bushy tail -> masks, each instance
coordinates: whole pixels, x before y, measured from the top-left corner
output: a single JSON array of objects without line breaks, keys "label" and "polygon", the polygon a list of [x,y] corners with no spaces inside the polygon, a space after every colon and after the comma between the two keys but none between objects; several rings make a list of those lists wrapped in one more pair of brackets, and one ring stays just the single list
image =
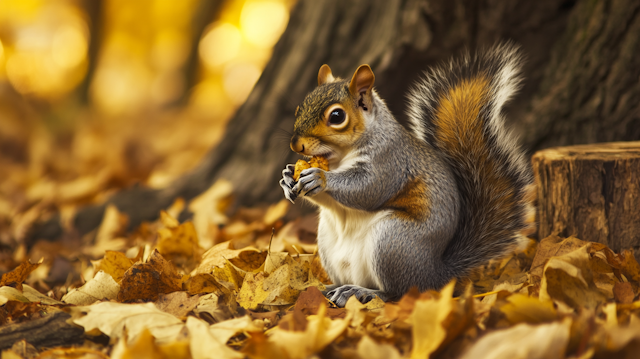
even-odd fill
[{"label": "bushy tail", "polygon": [[474,56],[468,55],[447,65],[430,71],[413,89],[409,97],[410,105],[409,115],[413,131],[415,135],[440,150],[455,174],[462,201],[460,221],[457,234],[444,253],[444,260],[458,276],[465,275],[468,271],[490,259],[503,255],[522,243],[533,224],[531,198],[532,183],[529,168],[513,135],[506,130],[503,115],[503,106],[519,88],[520,80],[519,75],[521,59],[516,47],[510,44],[501,44]]}]

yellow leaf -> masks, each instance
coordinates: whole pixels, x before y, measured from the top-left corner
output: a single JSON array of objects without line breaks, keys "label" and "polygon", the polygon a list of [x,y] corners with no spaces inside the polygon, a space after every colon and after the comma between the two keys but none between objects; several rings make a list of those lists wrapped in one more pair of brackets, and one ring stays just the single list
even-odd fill
[{"label": "yellow leaf", "polygon": [[552,321],[556,319],[556,311],[551,301],[544,301],[521,294],[513,294],[507,298],[508,303],[502,306],[500,310],[505,314],[507,318],[512,324],[516,324],[524,322],[532,324],[537,324]]},{"label": "yellow leaf", "polygon": [[440,299],[416,300],[414,309],[409,319],[412,326],[413,350],[412,348],[411,358],[427,358],[438,349],[441,343],[445,340],[447,333],[442,324],[452,310],[454,302],[452,298],[455,282],[451,282],[442,289]]},{"label": "yellow leaf", "polygon": [[96,329],[115,340],[124,337],[130,342],[137,339],[146,328],[160,343],[173,341],[178,338],[184,325],[181,320],[170,314],[157,309],[153,303],[135,304],[128,304],[109,302],[102,302],[87,306],[71,307],[70,310],[74,323],[83,327],[86,332]]},{"label": "yellow leaf", "polygon": [[211,273],[215,267],[224,267],[227,260],[245,272],[252,272],[261,268],[268,253],[252,247],[247,247],[237,250],[232,248],[232,243],[228,241],[219,244],[213,247],[204,253],[202,257],[202,261],[192,274],[207,273]]},{"label": "yellow leaf", "polygon": [[278,220],[285,216],[289,208],[290,204],[288,200],[284,199],[269,207],[265,213],[263,221],[266,226],[270,226],[274,224]]},{"label": "yellow leaf", "polygon": [[218,230],[219,225],[227,223],[228,218],[224,215],[227,199],[231,196],[233,188],[231,182],[224,180],[218,180],[206,191],[190,201],[189,209],[193,214],[193,222],[198,235],[200,247],[207,249],[212,247]]},{"label": "yellow leaf", "polygon": [[96,272],[103,271],[111,276],[116,282],[120,282],[124,276],[124,273],[134,264],[133,260],[129,259],[126,255],[120,252],[112,251],[106,251],[103,259],[93,262],[94,267]]},{"label": "yellow leaf", "polygon": [[201,255],[202,251],[199,245],[196,231],[192,222],[186,222],[173,227],[160,228],[158,231],[158,236],[159,236],[157,248],[160,253],[164,256],[175,262],[182,262],[193,261]]},{"label": "yellow leaf", "polygon": [[84,253],[97,257],[103,254],[107,250],[120,250],[125,248],[126,243],[125,239],[118,237],[126,231],[129,221],[128,217],[125,213],[120,213],[115,205],[109,204],[104,213],[103,219],[96,235],[95,245],[86,249]]},{"label": "yellow leaf", "polygon": [[306,358],[311,355],[319,352],[336,339],[345,331],[349,324],[350,320],[350,314],[344,319],[331,320],[325,316],[327,308],[321,305],[317,315],[311,315],[307,317],[307,327],[305,331],[290,331],[281,329],[277,327],[273,329],[271,336],[268,339],[269,343],[277,347],[291,359]]},{"label": "yellow leaf", "polygon": [[193,359],[218,358],[243,358],[244,356],[240,353],[233,350],[225,345],[227,341],[223,342],[220,338],[215,337],[209,330],[209,325],[200,319],[191,316],[187,318],[186,325],[189,332],[189,336],[191,353]]},{"label": "yellow leaf", "polygon": [[244,332],[255,332],[262,331],[262,328],[255,325],[252,320],[249,316],[243,316],[243,317],[232,319],[227,320],[214,324],[209,327],[209,332],[216,338],[221,342],[225,343],[232,337],[236,335],[240,334]]},{"label": "yellow leaf", "polygon": [[359,342],[357,346],[357,350],[358,354],[361,358],[374,359],[399,359],[401,358],[400,354],[396,348],[391,345],[387,344],[378,344],[368,336],[365,335]]},{"label": "yellow leaf", "polygon": [[466,359],[486,358],[497,359],[559,359],[564,358],[569,339],[571,324],[571,319],[567,318],[562,322],[555,322],[547,324],[537,325],[533,325],[522,323],[510,328],[489,333],[478,340],[461,358]]}]

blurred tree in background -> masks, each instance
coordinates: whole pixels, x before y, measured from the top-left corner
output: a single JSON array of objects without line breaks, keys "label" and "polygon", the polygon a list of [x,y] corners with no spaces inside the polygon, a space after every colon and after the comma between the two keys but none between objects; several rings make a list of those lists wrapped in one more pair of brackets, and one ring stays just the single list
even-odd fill
[{"label": "blurred tree in background", "polygon": [[[85,1],[0,1],[0,64],[2,173],[0,215],[13,229],[2,234],[2,241],[59,236],[64,228],[74,228],[85,234],[99,224],[107,200],[129,214],[131,226],[155,217],[178,197],[192,199],[221,178],[232,180],[239,206],[279,200],[282,195],[277,183],[283,165],[296,159],[288,149],[288,134],[293,124],[295,107],[315,85],[318,67],[328,62],[337,76],[349,77],[359,64],[370,63],[376,74],[376,87],[400,121],[404,121],[404,96],[413,81],[425,69],[467,50],[473,51],[507,39],[521,45],[527,61],[524,67],[525,85],[508,109],[508,118],[529,151],[555,145],[640,139],[640,3],[632,0],[541,0],[536,2],[455,0],[381,0],[267,1]],[[115,189],[141,184],[116,193]],[[35,221],[41,224],[28,232]]]}]

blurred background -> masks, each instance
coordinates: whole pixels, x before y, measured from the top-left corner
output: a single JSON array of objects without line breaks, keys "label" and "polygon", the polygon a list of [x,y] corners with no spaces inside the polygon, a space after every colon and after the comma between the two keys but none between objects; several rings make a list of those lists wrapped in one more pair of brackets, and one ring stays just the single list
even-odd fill
[{"label": "blurred background", "polygon": [[136,1],[114,0],[0,0],[0,218],[6,228],[11,220],[25,222],[25,226],[45,210],[68,212],[82,204],[99,202],[115,190],[136,183],[155,188],[163,187],[197,164],[202,157],[221,137],[228,119],[247,97],[270,57],[273,47],[286,27],[293,0],[192,0],[176,1],[154,0]]}]

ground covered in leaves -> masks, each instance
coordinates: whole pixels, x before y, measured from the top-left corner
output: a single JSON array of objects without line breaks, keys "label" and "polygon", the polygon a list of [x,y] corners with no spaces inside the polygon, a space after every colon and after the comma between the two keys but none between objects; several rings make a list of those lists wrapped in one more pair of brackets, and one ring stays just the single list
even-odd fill
[{"label": "ground covered in leaves", "polygon": [[[135,358],[301,358],[312,357],[377,358],[482,358],[587,358],[634,357],[640,349],[640,267],[629,250],[618,254],[601,244],[554,236],[530,243],[529,248],[479,269],[469,278],[451,283],[439,291],[410,292],[397,303],[384,303],[377,299],[363,305],[352,297],[345,308],[337,308],[319,292],[328,281],[316,253],[314,216],[284,221],[289,205],[284,201],[267,208],[242,209],[231,215],[224,212],[233,188],[222,181],[188,204],[179,200],[160,214],[160,219],[126,233],[127,218],[114,207],[108,207],[99,230],[83,238],[54,242],[38,241],[28,252],[22,247],[2,262],[13,269],[3,274],[0,284],[0,343],[3,358]],[[187,205],[194,218],[180,224],[175,218]]]}]

